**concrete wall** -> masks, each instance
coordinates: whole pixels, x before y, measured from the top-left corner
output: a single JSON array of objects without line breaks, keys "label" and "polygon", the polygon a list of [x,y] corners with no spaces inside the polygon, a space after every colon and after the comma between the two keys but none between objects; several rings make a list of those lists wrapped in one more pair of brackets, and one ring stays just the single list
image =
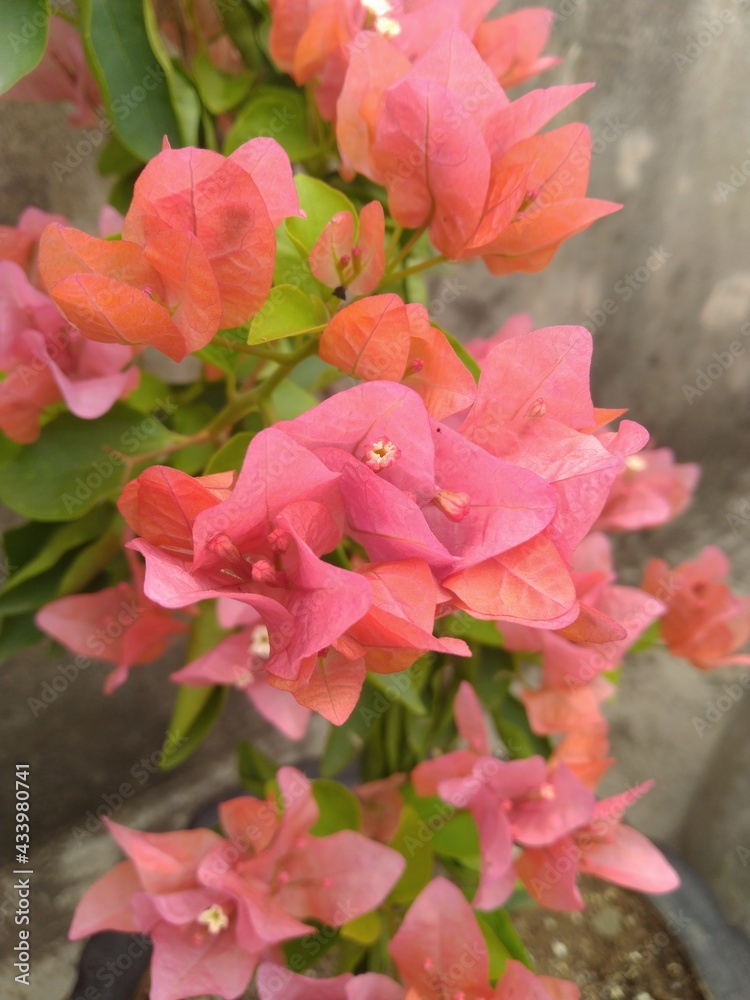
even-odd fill
[{"label": "concrete wall", "polygon": [[[564,246],[548,270],[538,275],[491,279],[480,265],[458,271],[460,296],[438,276],[432,296],[446,305],[440,321],[464,335],[491,334],[513,311],[531,311],[538,325],[579,322],[596,330],[595,397],[599,405],[624,406],[650,428],[657,442],[674,446],[681,460],[702,462],[705,476],[690,513],[667,529],[626,539],[619,545],[623,579],[636,583],[646,558],[658,553],[673,562],[691,556],[710,541],[729,550],[737,572],[748,563],[750,480],[746,467],[749,416],[742,397],[749,373],[750,339],[740,331],[750,317],[750,263],[743,240],[750,216],[750,133],[747,110],[750,12],[731,0],[629,0],[555,0],[558,17],[552,48],[566,60],[544,83],[597,80],[597,88],[577,104],[574,117],[590,124],[595,141],[591,194],[624,202],[625,210]],[[99,831],[79,843],[73,830],[125,781],[133,784],[132,767],[159,748],[172,700],[164,666],[137,671],[127,686],[105,702],[100,693],[104,668],[91,667],[36,720],[26,704],[60,666],[35,652],[4,669],[0,692],[6,717],[2,774],[9,776],[15,759],[30,759],[33,773],[36,883],[35,918],[38,978],[31,992],[8,985],[2,995],[38,1000],[62,996],[71,983],[75,949],[63,943],[65,928],[81,887],[112,862],[116,852]],[[617,765],[605,782],[609,792],[653,776],[658,788],[632,810],[633,823],[680,850],[710,879],[732,919],[750,929],[750,815],[746,806],[750,763],[748,700],[724,701],[708,728],[695,727],[732,681],[731,670],[708,675],[655,651],[630,661],[623,673],[620,697],[610,710]],[[11,222],[27,203],[63,213],[92,230],[103,189],[90,156],[60,183],[51,168],[78,136],[66,128],[58,109],[0,105],[0,191],[3,222]],[[175,775],[151,777],[118,812],[119,820],[162,829],[184,821],[195,798],[232,787],[230,754],[235,738],[267,733],[237,699],[233,709],[204,751]],[[736,340],[745,348],[732,367],[688,400],[685,388]],[[621,283],[641,268],[638,287],[627,299]]]}]

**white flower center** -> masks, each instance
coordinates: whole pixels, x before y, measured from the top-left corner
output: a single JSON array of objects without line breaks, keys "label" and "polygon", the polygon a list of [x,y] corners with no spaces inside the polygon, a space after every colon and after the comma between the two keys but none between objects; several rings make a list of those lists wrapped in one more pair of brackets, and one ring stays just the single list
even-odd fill
[{"label": "white flower center", "polygon": [[376,31],[387,38],[396,37],[401,31],[401,26],[395,19],[389,16],[393,11],[393,4],[388,0],[363,0],[363,5],[368,12],[372,15],[373,23],[372,25]]},{"label": "white flower center", "polygon": [[626,466],[630,471],[637,472],[644,471],[647,467],[647,462],[641,455],[631,455],[625,461]]},{"label": "white flower center", "polygon": [[248,649],[251,655],[260,659],[265,660],[269,658],[271,651],[269,636],[266,626],[262,625],[258,625],[253,631]]},{"label": "white flower center", "polygon": [[221,905],[217,904],[213,904],[198,915],[197,921],[206,926],[208,930],[212,935],[216,935],[228,927],[229,923],[229,917]]},{"label": "white flower center", "polygon": [[371,444],[365,454],[364,459],[365,464],[374,471],[379,471],[387,468],[393,464],[398,458],[400,454],[400,450],[388,438],[383,438]]}]

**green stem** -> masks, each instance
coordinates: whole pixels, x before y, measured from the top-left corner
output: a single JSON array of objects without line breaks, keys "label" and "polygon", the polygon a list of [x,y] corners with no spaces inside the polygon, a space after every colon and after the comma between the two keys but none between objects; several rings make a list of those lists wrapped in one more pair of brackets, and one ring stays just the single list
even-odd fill
[{"label": "green stem", "polygon": [[426,225],[415,230],[407,242],[389,264],[389,271],[392,272],[395,267],[403,260],[407,257],[427,229]]},{"label": "green stem", "polygon": [[394,228],[393,233],[386,252],[386,260],[390,262],[390,258],[395,251],[403,234],[403,227],[397,224]]},{"label": "green stem", "polygon": [[300,362],[316,352],[319,340],[315,335],[306,344],[295,352],[286,355],[283,363],[264,381],[250,390],[239,395],[227,404],[221,412],[197,436],[203,439],[207,437],[210,440],[227,427],[231,427],[254,409],[259,401],[271,393]]},{"label": "green stem", "polygon": [[401,280],[429,269],[439,264],[447,262],[447,258],[443,255],[439,255],[407,268],[394,272],[386,273],[382,279],[381,284],[389,284]]}]

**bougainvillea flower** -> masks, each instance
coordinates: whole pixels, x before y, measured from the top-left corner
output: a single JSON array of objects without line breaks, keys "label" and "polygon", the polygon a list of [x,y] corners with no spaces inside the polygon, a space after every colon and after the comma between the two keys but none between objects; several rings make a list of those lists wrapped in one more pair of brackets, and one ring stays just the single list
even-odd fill
[{"label": "bougainvillea flower", "polygon": [[405,992],[402,986],[386,976],[378,973],[366,973],[355,976],[349,973],[330,978],[310,977],[293,973],[286,967],[265,962],[259,965],[256,982],[260,1000],[278,1000],[279,995],[283,993],[284,1000],[404,1000]]},{"label": "bougainvillea flower", "polygon": [[600,708],[602,702],[610,698],[616,689],[604,678],[596,676],[590,683],[560,687],[544,684],[537,690],[521,689],[518,695],[526,710],[532,731],[539,735],[550,735],[582,730],[601,732],[606,731],[607,725]]},{"label": "bougainvillea flower", "polygon": [[264,304],[271,287],[276,251],[274,228],[285,216],[301,214],[288,158],[273,139],[252,139],[226,158],[215,152],[194,148],[162,150],[145,168],[136,182],[133,200],[125,218],[122,241],[98,240],[70,228],[51,226],[45,231],[40,249],[40,273],[60,311],[90,339],[106,342],[151,343],[176,361],[207,344],[219,327],[233,327],[245,322]]},{"label": "bougainvillea flower", "polygon": [[367,295],[378,286],[385,270],[385,216],[380,202],[374,201],[362,207],[357,221],[348,210],[336,213],[325,227],[321,235],[310,252],[309,261],[312,274],[320,281],[332,289],[341,290],[342,298]]},{"label": "bougainvillea flower", "polygon": [[691,463],[678,464],[674,460],[674,452],[668,448],[647,449],[626,460],[624,469],[614,481],[608,498],[596,525],[599,530],[615,532],[630,531],[656,527],[667,523],[682,513],[689,505],[700,478],[701,470],[697,464]]},{"label": "bougainvillea flower", "polygon": [[40,287],[36,264],[36,253],[41,236],[46,226],[52,223],[67,225],[67,221],[63,216],[50,214],[30,205],[21,213],[16,226],[0,225],[0,260],[10,260],[22,267],[35,287]]},{"label": "bougainvillea flower", "polygon": [[661,635],[673,654],[687,659],[700,669],[710,670],[727,665],[750,665],[750,655],[737,652],[750,640],[750,597],[739,597],[733,594],[726,582],[731,567],[726,556],[718,547],[706,546],[696,560],[685,562],[670,570],[665,560],[654,559],[647,565],[642,586],[649,593],[666,604],[667,610],[661,621]]},{"label": "bougainvillea flower", "polygon": [[593,222],[621,209],[620,204],[586,197],[591,156],[591,136],[588,127],[578,124],[571,124],[547,133],[518,141],[494,164],[493,191],[489,198],[499,202],[492,228],[484,227],[477,232],[463,256],[482,256],[489,271],[496,276],[516,272],[536,272],[546,267],[563,241],[588,228]]},{"label": "bougainvillea flower", "polygon": [[621,625],[620,635],[602,642],[592,642],[584,646],[553,631],[526,628],[512,623],[503,624],[504,643],[511,651],[541,654],[544,687],[570,690],[571,685],[586,684],[601,673],[615,669],[627,651],[653,622],[663,614],[664,605],[642,590],[612,583],[615,577],[612,556],[611,542],[602,533],[589,535],[574,553],[572,576],[579,602]]},{"label": "bougainvillea flower", "polygon": [[136,832],[105,819],[110,833],[129,858],[101,877],[86,893],[78,905],[69,934],[73,941],[101,930],[138,931],[148,934],[153,942],[150,993],[153,1000],[175,1000],[208,993],[232,1000],[245,991],[259,956],[248,947],[239,930],[235,903],[230,895],[205,886],[199,878],[198,870],[201,862],[213,848],[225,846],[227,842],[212,830],[204,829],[154,834]]},{"label": "bougainvillea flower", "polygon": [[[43,57],[38,65],[5,93],[2,98],[8,100],[65,102],[75,105],[67,117],[73,127],[84,128],[98,125],[100,117],[98,110],[102,104],[98,87],[86,61],[81,33],[60,17],[51,17],[49,21],[49,34]],[[28,39],[24,36],[19,42],[27,43]]]},{"label": "bougainvillea flower", "polygon": [[[431,425],[421,398],[407,387],[387,382],[369,382],[336,395],[294,420],[279,423],[276,428],[315,452],[328,466],[341,474],[341,491],[346,510],[346,533],[364,547],[369,558],[378,563],[416,557],[430,565],[439,583],[471,571],[473,567],[534,537],[548,525],[556,510],[550,492],[536,475],[497,460],[444,425]],[[497,588],[497,572],[487,586]],[[570,606],[576,599],[571,587]]]},{"label": "bougainvillea flower", "polygon": [[96,344],[87,340],[67,323],[50,299],[34,288],[19,265],[8,260],[0,262],[0,367],[7,376],[0,384],[0,427],[11,440],[28,443],[38,438],[41,415],[46,407],[62,398],[75,415],[85,419],[93,419],[108,411],[117,399],[125,396],[137,386],[140,374],[137,368],[127,367],[134,358],[134,350],[125,346]]},{"label": "bougainvillea flower", "polygon": [[489,740],[478,700],[471,686],[464,680],[456,697],[455,713],[459,733],[469,744],[469,750],[460,750],[418,764],[412,773],[413,788],[421,795],[437,794],[455,807],[469,809],[477,825],[482,859],[480,882],[473,905],[482,909],[493,909],[503,904],[513,890],[515,876],[512,866],[513,843],[532,845],[550,844],[589,820],[594,806],[594,796],[563,763],[550,768],[541,757],[505,762],[489,755]]},{"label": "bougainvillea flower", "polygon": [[421,304],[405,304],[396,294],[381,294],[362,299],[337,312],[327,325],[321,338],[319,352],[322,359],[355,377],[368,381],[384,379],[404,383],[421,395],[431,416],[439,420],[468,408],[474,399],[476,387],[473,377],[461,361],[442,332],[430,324],[428,312]]},{"label": "bougainvillea flower", "polygon": [[520,313],[509,317],[500,329],[490,337],[476,337],[467,341],[464,345],[469,354],[481,365],[493,348],[504,341],[533,331],[534,327],[531,315],[527,313]]},{"label": "bougainvillea flower", "polygon": [[207,258],[196,238],[191,233],[174,231],[157,234],[145,249],[128,240],[114,241],[95,238],[71,228],[51,224],[44,232],[40,245],[39,268],[42,279],[59,309],[89,339],[105,343],[150,344],[175,360],[181,360],[186,354],[205,346],[218,329],[222,308],[217,284]]},{"label": "bougainvillea flower", "polygon": [[557,744],[550,759],[554,763],[563,762],[586,787],[593,791],[596,789],[601,779],[614,762],[614,758],[609,755],[609,742],[605,730],[590,729],[572,730]]},{"label": "bougainvillea flower", "polygon": [[292,680],[269,677],[272,684],[292,693],[301,704],[313,709],[334,724],[341,725],[356,706],[367,671],[390,673],[406,670],[427,650],[469,657],[471,649],[461,640],[449,637],[439,638],[432,634],[437,608],[445,598],[427,564],[417,559],[407,559],[391,563],[367,564],[357,568],[357,573],[366,579],[370,587],[372,603],[367,613],[327,649],[303,662],[297,677]]},{"label": "bougainvillea flower", "polygon": [[670,892],[679,885],[679,877],[658,849],[643,835],[620,821],[625,810],[652,786],[653,782],[647,782],[624,793],[597,802],[590,822],[548,847],[526,847],[515,863],[516,871],[527,890],[543,907],[556,910],[583,909],[584,903],[576,884],[578,872],[592,874],[624,887],[650,893]]},{"label": "bougainvillea flower", "polygon": [[524,82],[533,76],[557,65],[562,61],[558,58],[541,56],[542,51],[547,45],[555,12],[545,8],[526,8],[483,22],[473,36],[474,45],[503,88],[509,88]]},{"label": "bougainvillea flower", "polygon": [[[131,545],[146,557],[146,594],[167,607],[182,607],[210,597],[231,597],[256,609],[268,630],[270,647],[266,670],[291,680],[298,676],[301,661],[326,649],[366,613],[371,603],[370,586],[362,576],[322,561],[319,556],[335,549],[342,537],[343,511],[337,476],[315,456],[275,428],[269,428],[252,439],[232,495],[220,502],[199,481],[192,484],[169,471],[149,470],[126,489],[120,509],[135,531],[145,533]],[[169,499],[172,483],[179,483],[180,493]],[[163,498],[166,505],[163,517],[159,510]]]},{"label": "bougainvillea flower", "polygon": [[591,334],[582,327],[552,327],[508,339],[495,346],[485,359],[474,405],[459,432],[495,455],[536,472],[552,485],[557,501],[557,512],[548,534],[565,559],[569,559],[598,516],[627,452],[640,450],[649,438],[645,430],[633,422],[623,421],[616,436],[600,439],[588,432],[596,426],[596,415],[590,395],[589,376],[592,348]]},{"label": "bougainvillea flower", "polygon": [[[247,322],[266,300],[271,287],[275,258],[274,226],[285,216],[301,214],[288,158],[274,140],[262,138],[248,141],[227,158],[213,151],[191,147],[176,150],[165,149],[147,164],[136,183],[132,202],[123,225],[123,238],[146,248],[158,235],[175,231],[189,233],[195,237],[208,262],[220,293],[222,311],[219,327],[228,328]],[[272,149],[277,149],[272,163],[268,160]],[[274,219],[265,198],[273,208]]]},{"label": "bougainvillea flower", "polygon": [[265,668],[270,649],[267,629],[257,612],[245,605],[237,604],[242,630],[219,642],[214,648],[170,676],[173,681],[191,686],[204,686],[214,684],[230,685],[244,692],[258,713],[290,740],[299,740],[305,735],[311,713],[286,692],[278,690],[268,683]]},{"label": "bougainvillea flower", "polygon": [[410,997],[418,997],[422,1000],[442,1000],[446,997],[486,998],[493,1000],[577,1000],[579,992],[575,984],[550,977],[537,977],[521,963],[511,959],[507,961],[503,975],[493,989],[489,982],[489,960],[486,942],[472,910],[459,888],[445,878],[439,877],[430,882],[411,905],[401,926],[388,947]]},{"label": "bougainvillea flower", "polygon": [[372,839],[387,844],[391,842],[398,828],[404,804],[399,788],[406,782],[406,774],[396,773],[385,778],[372,781],[352,788],[362,806],[362,832]]},{"label": "bougainvillea flower", "polygon": [[199,874],[202,883],[234,898],[238,911],[238,928],[246,941],[256,939],[259,952],[269,944],[311,932],[309,927],[300,921],[311,917],[336,928],[375,908],[384,900],[404,870],[405,862],[401,854],[350,829],[318,838],[309,832],[320,814],[307,778],[295,768],[283,767],[276,774],[284,810],[280,817],[274,795],[265,802],[243,796],[220,805],[220,823],[231,840],[231,852],[225,843],[215,844],[200,863]]},{"label": "bougainvillea flower", "polygon": [[[537,131],[589,86],[559,87],[530,93],[512,104],[465,33],[446,29],[407,72],[395,45],[377,36],[361,35],[353,42],[351,60],[337,112],[337,134],[347,177],[356,170],[387,187],[390,213],[399,224],[411,228],[428,225],[433,245],[452,260],[482,255],[491,269],[521,270],[538,269],[542,258],[549,259],[561,241],[614,209],[611,204],[584,199],[589,162],[583,137],[578,145],[552,134],[533,139]],[[531,205],[542,221],[528,229]],[[567,183],[552,182],[555,169],[560,169]],[[519,245],[518,224],[526,234]]]},{"label": "bougainvillea flower", "polygon": [[134,559],[130,560],[133,577],[133,583],[124,582],[97,592],[63,597],[43,606],[34,619],[38,627],[70,650],[81,655],[114,663],[117,668],[105,679],[104,690],[108,695],[124,683],[131,668],[156,660],[163,654],[175,636],[187,632],[187,623],[179,620],[169,611],[146,597],[143,592],[143,569]]}]

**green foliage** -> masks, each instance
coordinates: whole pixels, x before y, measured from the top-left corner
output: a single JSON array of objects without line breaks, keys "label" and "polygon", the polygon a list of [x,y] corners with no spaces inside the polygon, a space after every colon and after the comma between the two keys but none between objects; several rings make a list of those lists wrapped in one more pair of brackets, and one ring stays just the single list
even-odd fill
[{"label": "green foliage", "polygon": [[89,64],[98,81],[109,120],[123,147],[144,162],[159,153],[165,134],[174,147],[182,145],[180,122],[172,105],[167,74],[151,47],[145,22],[143,4],[138,0],[80,0],[78,5],[82,36]]},{"label": "green foliage", "polygon": [[163,750],[163,758],[160,766],[162,770],[170,770],[182,763],[194,752],[207,736],[221,712],[228,690],[225,686],[219,685],[195,688],[180,684],[172,717],[170,721]]},{"label": "green foliage", "polygon": [[317,836],[325,836],[343,830],[361,830],[362,822],[362,811],[359,801],[352,791],[339,782],[326,778],[320,778],[312,781],[312,792],[319,809],[319,817],[310,832]]},{"label": "green foliage", "polygon": [[405,870],[388,897],[390,902],[405,904],[411,903],[430,880],[433,872],[434,858],[433,846],[429,834],[425,836],[423,832],[424,826],[421,818],[412,805],[405,804],[402,811],[398,828],[389,846],[401,853],[406,861]]},{"label": "green foliage", "polygon": [[303,161],[318,153],[321,149],[309,138],[307,120],[307,103],[303,93],[294,89],[273,86],[257,88],[240,111],[225,140],[224,151],[227,156],[249,139],[263,136],[275,139],[285,150],[293,162]]},{"label": "green foliage", "polygon": [[109,412],[95,421],[78,419],[71,414],[63,414],[46,426],[38,440],[19,451],[5,464],[0,483],[0,499],[14,511],[39,521],[65,521],[79,518],[103,499],[118,497],[126,480],[127,461],[179,441],[179,437],[171,432],[153,415],[145,416],[123,404],[116,404]]},{"label": "green foliage", "polygon": [[251,345],[262,344],[289,337],[296,337],[316,329],[326,322],[328,315],[323,304],[319,299],[307,295],[294,285],[278,285],[272,289],[269,298],[261,309],[252,319],[249,328],[247,343]]},{"label": "green foliage", "polygon": [[4,0],[2,7],[3,20],[0,35],[0,93],[4,93],[24,76],[32,71],[40,61],[44,53],[47,41],[49,14],[49,0]]},{"label": "green foliage", "polygon": [[243,431],[230,438],[213,456],[205,468],[205,475],[229,471],[239,471],[242,466],[249,445],[255,435],[254,432],[247,432]]},{"label": "green foliage", "polygon": [[297,189],[302,209],[306,212],[307,218],[291,218],[286,221],[286,232],[302,257],[306,260],[312,248],[320,236],[325,226],[331,219],[333,215],[341,211],[348,211],[356,218],[357,213],[351,201],[341,192],[320,180],[306,175],[298,174],[295,178],[295,185]]},{"label": "green foliage", "polygon": [[205,51],[200,51],[193,60],[193,70],[198,91],[205,107],[213,114],[220,114],[234,107],[244,99],[253,83],[253,77],[251,73],[235,74],[227,74],[220,71]]},{"label": "green foliage", "polygon": [[278,768],[276,764],[251,743],[244,741],[240,741],[237,746],[238,766],[239,776],[242,783],[252,795],[260,798],[264,797],[267,783],[275,778]]}]

